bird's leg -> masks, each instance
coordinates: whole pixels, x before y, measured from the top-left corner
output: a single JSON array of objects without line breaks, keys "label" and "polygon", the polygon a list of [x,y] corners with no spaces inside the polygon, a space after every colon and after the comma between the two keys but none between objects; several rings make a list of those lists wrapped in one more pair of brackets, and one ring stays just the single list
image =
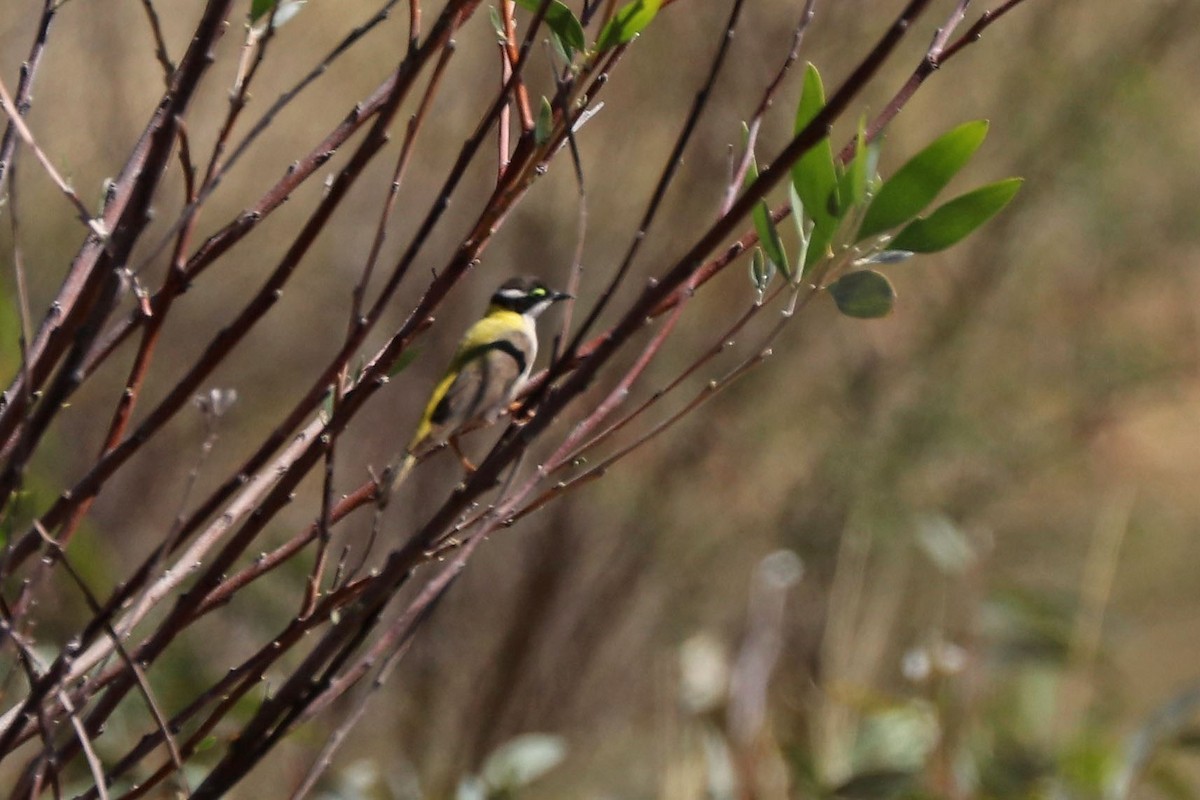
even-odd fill
[{"label": "bird's leg", "polygon": [[459,445],[457,437],[452,435],[448,439],[449,446],[453,449],[467,473],[472,474],[476,472],[477,468],[467,457],[463,452]]}]

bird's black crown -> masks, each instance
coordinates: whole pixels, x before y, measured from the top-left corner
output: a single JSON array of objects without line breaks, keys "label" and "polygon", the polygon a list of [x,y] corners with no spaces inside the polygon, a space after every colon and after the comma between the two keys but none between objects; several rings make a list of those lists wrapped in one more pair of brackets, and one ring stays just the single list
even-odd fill
[{"label": "bird's black crown", "polygon": [[552,303],[569,297],[571,295],[553,290],[537,277],[521,276],[509,279],[498,288],[491,298],[491,305],[521,313],[525,313],[540,306],[544,308]]}]

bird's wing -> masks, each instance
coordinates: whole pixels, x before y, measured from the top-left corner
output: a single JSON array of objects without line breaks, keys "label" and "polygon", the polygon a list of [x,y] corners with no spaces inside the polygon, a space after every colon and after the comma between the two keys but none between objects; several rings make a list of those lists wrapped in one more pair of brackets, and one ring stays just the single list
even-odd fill
[{"label": "bird's wing", "polygon": [[507,403],[526,368],[524,356],[520,349],[505,338],[483,346],[464,363],[443,397],[433,411],[431,419],[434,425],[457,428],[469,421],[481,418],[494,419]]},{"label": "bird's wing", "polygon": [[479,321],[468,330],[460,342],[446,375],[432,393],[408,449],[410,453],[423,450],[425,445],[440,443],[465,424],[477,418],[495,418],[515,393],[522,379],[529,374],[536,351],[536,343],[520,316],[512,312],[491,313]]},{"label": "bird's wing", "polygon": [[515,393],[528,369],[522,351],[509,340],[502,339],[482,346],[462,363],[454,377],[443,381],[432,397],[427,415],[427,423],[417,444],[440,443],[467,423],[477,420],[492,422],[504,409]]}]

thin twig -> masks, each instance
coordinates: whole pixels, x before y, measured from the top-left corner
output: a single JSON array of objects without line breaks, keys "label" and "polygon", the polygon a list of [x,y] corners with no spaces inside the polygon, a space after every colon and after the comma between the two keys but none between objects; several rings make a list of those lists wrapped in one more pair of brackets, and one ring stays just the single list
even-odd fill
[{"label": "thin twig", "polygon": [[[231,0],[208,0],[186,53],[173,78],[172,86],[160,103],[113,186],[97,226],[112,233],[111,238],[90,234],[76,255],[30,347],[30,395],[41,388],[65,353],[74,353],[61,367],[40,405],[46,408],[40,430],[32,430],[37,419],[23,427],[20,437],[12,436],[26,410],[20,376],[9,388],[0,402],[0,451],[19,467],[22,460],[11,454],[14,449],[34,443],[74,387],[81,381],[80,356],[91,344],[101,322],[107,318],[115,289],[112,272],[124,266],[132,249],[150,221],[149,207],[177,140],[177,123],[186,111],[210,62],[210,48],[220,37]],[[9,493],[0,491],[0,505],[8,501]],[[11,471],[5,481],[11,483]]]},{"label": "thin twig", "polygon": [[[332,522],[331,514],[333,502],[337,433],[327,431],[320,436],[321,440],[324,445],[324,469],[322,485],[320,512],[316,523],[318,532],[316,553],[311,571],[307,580],[299,617],[303,619],[313,612],[320,596],[322,583],[327,563],[329,546],[332,536],[331,528]],[[337,383],[330,386],[331,403],[329,409],[329,417],[337,413],[337,409],[343,399],[344,379],[340,379]]]},{"label": "thin twig", "polygon": [[574,78],[569,69],[564,69],[564,77],[555,76],[558,89],[555,96],[559,104],[557,111],[562,120],[573,164],[578,194],[578,205],[576,215],[576,243],[568,273],[568,281],[565,291],[571,296],[564,305],[560,330],[552,352],[552,364],[563,357],[562,348],[567,340],[582,279],[584,249],[588,222],[587,194],[581,157],[569,108],[566,104]]},{"label": "thin twig", "polygon": [[142,5],[146,13],[155,43],[155,56],[163,69],[164,82],[169,88],[171,79],[176,67],[169,56],[158,15],[153,5],[153,0],[142,0]]},{"label": "thin twig", "polygon": [[330,766],[333,756],[362,716],[374,694],[384,685],[394,666],[410,646],[415,629],[461,572],[477,544],[469,543],[457,557],[423,587],[421,592],[353,668],[348,670],[329,686],[322,700],[311,705],[305,718],[312,718],[348,690],[382,657],[383,662],[370,686],[362,691],[352,711],[330,735],[300,784],[291,796],[295,800],[306,796],[322,773]]},{"label": "thin twig", "polygon": [[[959,1],[946,23],[938,30],[928,51],[905,83],[879,113],[867,126],[866,135],[868,142],[876,139],[891,120],[903,109],[925,80],[965,47],[979,41],[987,27],[1025,0],[1006,0],[994,9],[986,10],[967,31],[952,43],[946,44],[950,36],[965,16],[967,2]],[[854,156],[855,143],[852,139],[841,151],[839,158],[844,163]]]},{"label": "thin twig", "polygon": [[[46,46],[50,25],[57,10],[53,0],[44,0],[42,12],[37,25],[35,35],[29,53],[21,67],[15,99],[16,107],[22,116],[28,113],[32,99],[32,84]],[[3,186],[15,148],[17,131],[11,120],[5,127],[3,136],[0,140],[0,196],[3,192]]]},{"label": "thin twig", "polygon": [[78,217],[91,232],[102,239],[107,238],[108,232],[102,220],[93,217],[90,211],[71,187],[66,182],[37,143],[23,119],[4,82],[0,78],[0,107],[8,117],[10,123],[62,194],[75,208]]},{"label": "thin twig", "polygon": [[84,727],[74,706],[70,700],[66,692],[59,690],[55,695],[67,714],[89,768],[97,795],[98,800],[109,800],[103,766],[95,750],[90,737]]},{"label": "thin twig", "polygon": [[[106,626],[106,631],[123,664],[135,678],[138,687],[168,750],[180,784],[186,794],[190,794],[182,756],[177,743],[169,730],[166,718],[152,691],[142,666],[130,656],[116,632],[111,626]],[[59,546],[44,530],[39,530],[48,546],[56,552],[56,559],[62,566],[71,580],[79,590],[93,615],[100,615],[102,610],[97,598],[74,567],[64,551]]]},{"label": "thin twig", "polygon": [[[390,117],[389,113],[381,114],[373,130],[350,163],[343,171],[342,175],[356,175],[382,142],[382,131]],[[431,52],[443,46],[453,28],[454,21],[460,19],[463,5],[447,7],[422,52]],[[118,685],[110,688],[105,697],[88,717],[89,725],[96,724],[110,713],[118,700],[128,688],[128,681],[118,681]],[[224,570],[249,542],[249,537],[258,529],[255,525],[244,528],[221,553],[214,563]],[[139,658],[149,662],[178,631],[172,629],[172,622],[168,622],[160,629],[159,634],[139,651]],[[191,601],[177,605],[172,621],[190,616],[191,605],[200,600],[219,574],[209,571],[203,576]],[[335,181],[334,186],[324,199],[315,219],[329,212],[331,206],[345,191],[345,181]],[[290,493],[284,494],[274,492],[267,496],[271,504],[255,522],[269,520],[277,509],[290,500]],[[191,390],[187,379],[177,385],[159,407],[160,413],[186,387]],[[312,460],[306,459],[296,465],[299,469],[294,475],[300,475],[311,466]],[[293,257],[297,248],[307,247],[306,237],[302,235],[292,249]],[[389,106],[394,113],[400,91],[396,91]],[[310,457],[317,453],[310,448],[303,451]],[[219,340],[223,348],[229,343],[226,337]],[[253,304],[242,314],[254,313]],[[293,262],[291,257],[284,262],[289,268]],[[422,325],[419,319],[414,325],[414,330]],[[154,422],[155,411],[146,422]],[[269,306],[274,298],[264,298]],[[231,518],[222,528],[234,523]],[[138,438],[136,433],[131,436],[131,440]],[[397,86],[408,87],[409,82]],[[469,1],[465,7],[474,7]],[[203,360],[199,366],[209,363]],[[121,451],[119,446],[113,453]]]},{"label": "thin twig", "polygon": [[438,60],[416,111],[407,124],[404,137],[368,256],[360,277],[353,290],[350,329],[355,332],[366,322],[362,320],[365,295],[385,240],[387,228],[393,214],[401,185],[411,159],[417,135],[427,116],[447,65],[456,50],[455,42],[451,38],[442,49]]},{"label": "thin twig", "polygon": [[624,257],[607,286],[576,333],[572,342],[566,349],[567,354],[574,354],[613,297],[628,273],[654,218],[681,162],[683,153],[705,108],[722,67],[734,35],[744,0],[733,0],[727,23],[722,30],[722,35],[705,80],[695,96],[691,107],[653,192],[648,204]]},{"label": "thin twig", "polygon": [[[327,161],[345,140],[376,113],[392,90],[394,75],[359,105],[305,158],[292,164],[283,178],[254,205],[211,236],[189,260],[188,271],[193,278],[285,201],[292,191]],[[135,273],[157,258],[184,224],[192,207],[204,203],[255,141],[275,120],[278,115],[310,85],[323,75],[356,42],[389,17],[391,8],[401,0],[387,0],[370,18],[350,32],[292,87],[282,93],[267,109],[208,179],[202,191],[192,198],[177,220],[143,258]],[[89,372],[135,327],[144,320],[140,315],[134,315],[123,322],[119,328],[109,333],[88,366]]]},{"label": "thin twig", "polygon": [[[20,666],[30,687],[36,685],[40,679],[38,661],[33,647],[15,628],[13,614],[7,603],[0,596],[0,633],[4,634],[13,644],[17,654],[17,662]],[[41,738],[43,746],[42,752],[37,758],[33,773],[27,769],[23,778],[31,777],[36,787],[46,772],[51,775],[56,797],[59,796],[57,779],[58,769],[53,733],[45,709],[38,706],[36,712],[38,733]]]},{"label": "thin twig", "polygon": [[793,31],[792,44],[783,62],[773,78],[766,87],[748,126],[747,139],[742,157],[735,169],[731,170],[730,179],[717,216],[722,216],[728,212],[744,182],[750,163],[754,156],[755,146],[762,121],[773,104],[775,95],[789,70],[798,58],[805,34],[815,15],[815,0],[807,0],[800,19]]}]

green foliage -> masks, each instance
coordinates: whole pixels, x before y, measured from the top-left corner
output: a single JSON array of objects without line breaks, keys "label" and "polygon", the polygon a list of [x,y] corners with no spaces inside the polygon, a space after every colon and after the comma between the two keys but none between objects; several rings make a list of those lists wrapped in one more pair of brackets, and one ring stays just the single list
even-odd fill
[{"label": "green foliage", "polygon": [[752,283],[759,296],[759,302],[761,302],[764,294],[774,277],[776,271],[774,262],[769,260],[765,257],[761,248],[755,248],[752,254],[750,272]]},{"label": "green foliage", "polygon": [[849,162],[841,172],[838,183],[838,193],[843,209],[857,207],[866,200],[869,182],[876,170],[880,147],[878,142],[868,144],[866,140],[865,119],[860,119],[854,143],[854,154]]},{"label": "green foliage", "polygon": [[252,0],[249,14],[252,22],[256,22],[265,15],[269,13],[279,0]]},{"label": "green foliage", "polygon": [[658,13],[662,0],[634,0],[619,9],[601,31],[595,46],[596,52],[602,52],[615,46],[629,42],[649,24]]},{"label": "green foliage", "polygon": [[[271,19],[272,27],[279,28],[296,16],[308,0],[252,0],[249,15],[252,24],[262,22],[265,28],[266,17],[274,11],[274,15]],[[256,27],[256,32],[261,33]]]},{"label": "green foliage", "polygon": [[[885,317],[894,306],[895,292],[885,276],[862,267],[900,263],[916,253],[934,252],[956,244],[1005,207],[1018,191],[1022,179],[1012,178],[981,187],[944,204],[927,217],[915,219],[968,161],[983,141],[988,126],[985,120],[964,123],[940,137],[909,160],[886,182],[877,173],[881,140],[868,141],[865,118],[859,119],[850,155],[844,165],[837,161],[827,135],[792,164],[789,199],[800,248],[794,267],[788,262],[765,200],[754,207],[752,218],[765,256],[791,280],[797,275],[820,284],[827,278],[833,278],[826,286],[842,314],[860,318]],[[810,63],[806,68],[793,128],[797,135],[816,119],[826,104],[823,83],[817,68]],[[760,293],[769,271],[752,263],[750,278]],[[757,176],[757,166],[752,160],[745,179],[747,187]],[[890,242],[885,234],[905,223],[909,224]]]},{"label": "green foliage", "polygon": [[969,160],[984,140],[989,125],[985,120],[977,120],[960,125],[940,137],[912,158],[884,183],[868,208],[856,238],[860,241],[900,225],[923,210]]},{"label": "green foliage", "polygon": [[1005,207],[1015,195],[1023,181],[1019,178],[1010,178],[978,188],[944,204],[927,217],[918,218],[907,225],[891,243],[892,248],[925,253],[942,250],[960,241]]},{"label": "green foliage", "polygon": [[845,315],[857,318],[868,319],[884,317],[890,314],[894,304],[895,292],[890,282],[885,276],[872,270],[860,270],[845,274],[827,287],[839,310]]},{"label": "green foliage", "polygon": [[[582,26],[571,10],[559,0],[551,0],[543,18],[565,53],[568,59],[576,52],[586,49],[586,40]],[[531,12],[536,13],[542,4],[542,0],[515,0],[516,4]]]},{"label": "green foliage", "polygon": [[549,100],[543,96],[540,103],[538,117],[535,124],[534,135],[535,144],[539,146],[544,144],[549,140],[553,130],[553,110]]},{"label": "green foliage", "polygon": [[[786,277],[791,278],[791,273],[781,237],[772,219],[769,207],[764,198],[755,205],[752,216],[761,247],[772,267],[783,272]],[[749,153],[749,161],[743,185],[748,187],[757,180],[759,174],[753,153]],[[749,146],[748,130],[743,125],[743,132],[746,145]]]},{"label": "green foliage", "polygon": [[[917,254],[945,249],[966,237],[1007,205],[1021,186],[1021,178],[1011,178],[980,187],[942,205],[929,216],[915,219],[969,160],[985,138],[988,124],[982,120],[962,124],[938,138],[903,165],[890,179],[882,182],[877,173],[881,140],[868,141],[865,117],[859,119],[849,158],[844,165],[837,161],[827,135],[792,164],[788,198],[799,243],[799,258],[789,261],[765,197],[753,207],[752,218],[761,248],[751,255],[750,279],[760,297],[778,269],[791,281],[808,278],[828,290],[842,314],[859,318],[877,318],[890,314],[896,294],[886,276],[864,267],[900,263]],[[810,63],[806,68],[793,128],[795,135],[806,129],[820,114],[826,103],[823,83],[817,68]],[[751,152],[743,186],[749,187],[760,174]],[[904,223],[908,223],[891,242],[885,234]],[[743,135],[749,147],[748,129],[743,125]]]},{"label": "green foliage", "polygon": [[[792,183],[807,215],[813,224],[803,268],[805,274],[811,265],[825,256],[838,226],[840,203],[838,199],[838,181],[830,142],[827,135],[797,160],[792,169]],[[794,132],[798,133],[810,124],[826,104],[822,80],[815,66],[810,63],[806,68],[802,92],[794,124]]]}]

